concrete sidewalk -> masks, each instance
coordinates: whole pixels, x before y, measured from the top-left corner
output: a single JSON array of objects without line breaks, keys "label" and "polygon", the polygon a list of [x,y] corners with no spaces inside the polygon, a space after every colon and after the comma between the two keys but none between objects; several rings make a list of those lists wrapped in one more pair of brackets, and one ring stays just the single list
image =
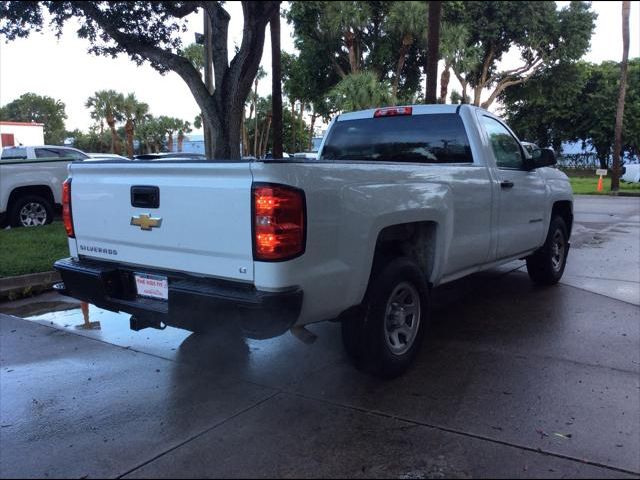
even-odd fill
[{"label": "concrete sidewalk", "polygon": [[[354,370],[343,352],[337,323],[311,326],[319,340],[308,346],[289,335],[266,341],[246,341],[233,337],[202,337],[172,328],[130,332],[127,316],[90,307],[91,320],[101,322],[100,330],[75,329],[83,320],[76,303],[57,304],[53,294],[0,306],[0,310],[29,318],[25,320],[0,313],[0,477],[397,477],[401,478],[542,477],[638,478],[640,474],[640,307],[616,290],[599,292],[604,282],[624,280],[637,286],[638,256],[625,261],[624,251],[635,238],[634,204],[620,214],[619,204],[585,203],[579,198],[576,207],[576,230],[567,273],[577,278],[578,286],[533,287],[519,262],[449,284],[434,291],[432,325],[414,368],[395,381],[381,381]],[[597,240],[620,242],[611,256],[605,243],[593,244]]]}]

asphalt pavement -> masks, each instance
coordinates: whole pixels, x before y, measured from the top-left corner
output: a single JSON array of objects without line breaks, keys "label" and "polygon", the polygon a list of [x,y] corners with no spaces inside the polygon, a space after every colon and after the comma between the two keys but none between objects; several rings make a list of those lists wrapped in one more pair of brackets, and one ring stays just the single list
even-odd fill
[{"label": "asphalt pavement", "polygon": [[353,369],[342,349],[339,324],[325,323],[309,327],[319,338],[310,346],[289,335],[265,341],[247,341],[233,337],[200,337],[178,329],[129,331],[127,315],[90,308],[91,329],[77,328],[84,323],[78,304],[49,293],[16,302],[0,304],[0,440],[0,477],[395,477],[399,478],[544,477],[640,478],[640,198],[578,197],[575,206],[576,222],[567,269],[561,285],[545,288],[533,287],[520,261],[437,288],[432,297],[432,324],[415,366],[400,379],[384,382]]}]

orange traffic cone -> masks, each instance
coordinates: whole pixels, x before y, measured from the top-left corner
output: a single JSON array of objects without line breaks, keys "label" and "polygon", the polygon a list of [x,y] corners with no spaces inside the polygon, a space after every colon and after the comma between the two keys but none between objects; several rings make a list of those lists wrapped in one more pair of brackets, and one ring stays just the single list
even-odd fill
[{"label": "orange traffic cone", "polygon": [[603,190],[603,177],[601,176],[600,175],[597,186],[597,191],[600,192]]}]

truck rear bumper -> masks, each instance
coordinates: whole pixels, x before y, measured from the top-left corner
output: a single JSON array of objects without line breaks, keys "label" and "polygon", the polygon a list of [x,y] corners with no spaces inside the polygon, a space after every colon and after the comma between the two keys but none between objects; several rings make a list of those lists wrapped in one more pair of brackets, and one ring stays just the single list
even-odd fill
[{"label": "truck rear bumper", "polygon": [[[65,295],[73,297],[111,311],[129,313],[144,323],[155,325],[164,324],[193,331],[204,330],[210,326],[227,322],[236,322],[248,337],[260,339],[271,338],[285,333],[297,320],[301,309],[303,293],[298,287],[282,292],[265,292],[256,290],[253,286],[240,283],[192,276],[171,272],[143,269],[106,262],[82,259],[78,260],[68,258],[56,261],[54,268],[60,273],[63,283],[56,286],[56,290]],[[133,276],[134,272],[141,272],[168,277],[168,301],[138,297]]]}]

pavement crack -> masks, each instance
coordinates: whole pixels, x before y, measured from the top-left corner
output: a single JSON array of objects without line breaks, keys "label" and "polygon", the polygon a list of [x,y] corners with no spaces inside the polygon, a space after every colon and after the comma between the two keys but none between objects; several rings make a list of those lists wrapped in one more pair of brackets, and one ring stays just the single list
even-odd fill
[{"label": "pavement crack", "polygon": [[175,450],[206,434],[241,415],[267,402],[276,396],[282,393],[282,392],[278,390],[265,398],[236,413],[206,429],[179,443],[131,469],[117,476],[118,479],[122,478],[149,464]]},{"label": "pavement crack", "polygon": [[549,456],[582,464],[606,469],[612,471],[633,475],[640,475],[640,471],[636,471],[588,460],[550,451],[540,448],[536,448],[501,440],[483,435],[464,431],[453,428],[428,423],[410,419],[401,416],[375,410],[369,410],[364,408],[351,405],[347,405],[329,400],[311,396],[297,392],[291,392],[283,391],[282,393],[325,404],[370,415],[386,418],[453,434],[514,448],[525,451]]}]

